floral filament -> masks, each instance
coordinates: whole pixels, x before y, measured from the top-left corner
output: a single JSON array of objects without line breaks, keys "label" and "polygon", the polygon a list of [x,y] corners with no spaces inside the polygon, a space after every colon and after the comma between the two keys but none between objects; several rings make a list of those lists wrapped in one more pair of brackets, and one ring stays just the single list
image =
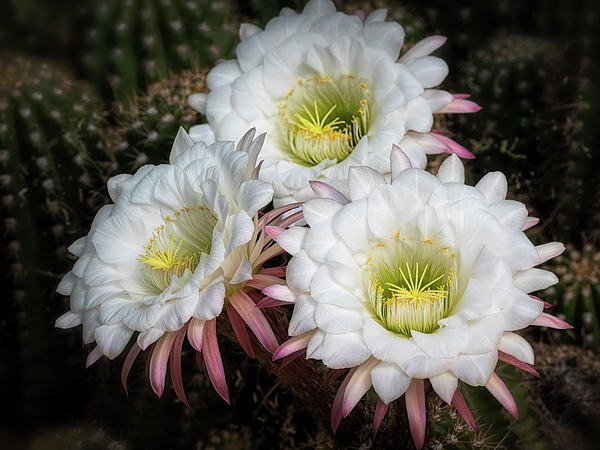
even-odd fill
[{"label": "floral filament", "polygon": [[369,89],[367,85],[358,81],[350,74],[333,81],[328,77],[316,77],[298,81],[297,86],[290,90],[286,97],[286,103],[279,106],[281,120],[284,126],[283,135],[286,149],[294,161],[305,166],[314,166],[327,159],[341,162],[350,155],[362,137],[369,131],[371,106]]}]

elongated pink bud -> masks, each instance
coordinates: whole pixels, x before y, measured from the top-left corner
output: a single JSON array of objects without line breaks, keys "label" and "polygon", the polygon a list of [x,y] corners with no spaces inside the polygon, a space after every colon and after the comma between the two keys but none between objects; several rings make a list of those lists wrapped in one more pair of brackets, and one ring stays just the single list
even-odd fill
[{"label": "elongated pink bud", "polygon": [[530,373],[539,378],[542,378],[537,371],[536,371],[526,363],[520,360],[513,356],[498,350],[498,359],[514,366],[529,373]]},{"label": "elongated pink bud", "polygon": [[176,394],[183,403],[189,408],[190,406],[186,397],[182,378],[181,365],[181,359],[182,347],[188,326],[189,322],[184,325],[184,326],[177,334],[170,355],[169,362],[171,377]]},{"label": "elongated pink bud", "polygon": [[236,310],[253,332],[261,343],[269,352],[273,353],[278,349],[279,345],[271,327],[260,309],[256,308],[254,302],[249,298],[247,294],[239,290],[230,296],[230,303]]},{"label": "elongated pink bud", "polygon": [[374,418],[373,429],[373,441],[375,438],[382,422],[387,412],[389,405],[384,403],[380,397],[377,403]]},{"label": "elongated pink bud", "polygon": [[464,147],[457,143],[451,139],[438,133],[432,133],[432,137],[433,136],[448,147],[448,152],[453,153],[460,157],[467,159],[474,159],[475,157],[471,152]]},{"label": "elongated pink bud", "polygon": [[473,102],[468,100],[460,99],[455,97],[454,101],[446,105],[439,110],[435,112],[436,114],[451,113],[473,113],[478,111],[482,109],[480,106]]},{"label": "elongated pink bud", "polygon": [[122,368],[121,375],[121,381],[125,391],[127,397],[128,397],[127,380],[129,374],[133,364],[135,360],[140,353],[141,349],[135,342],[129,352],[126,358]]},{"label": "elongated pink bud", "polygon": [[246,326],[242,318],[230,303],[226,308],[227,314],[233,329],[235,335],[239,343],[244,350],[251,358],[255,358],[255,354],[253,350],[250,338],[247,331]]},{"label": "elongated pink bud", "polygon": [[285,228],[303,218],[303,211],[299,211],[299,212],[294,213],[287,217],[281,220],[278,224],[279,227]]},{"label": "elongated pink bud", "polygon": [[333,406],[332,404],[331,419],[332,429],[335,434],[341,420],[342,416],[342,411],[343,401],[345,394],[346,389],[353,375],[359,367],[353,367],[350,371],[340,386],[334,399]]},{"label": "elongated pink bud", "polygon": [[168,358],[178,333],[173,332],[168,332],[163,335],[156,343],[154,347],[150,362],[149,371],[149,378],[151,386],[158,397],[162,395],[164,388],[167,366]]},{"label": "elongated pink bud", "polygon": [[216,319],[206,321],[204,328],[203,345],[203,353],[206,366],[209,377],[215,389],[224,400],[230,405],[229,394],[226,379],[218,345],[216,330]]},{"label": "elongated pink bud", "polygon": [[285,342],[274,352],[272,357],[273,361],[284,357],[299,351],[304,351],[307,347],[309,342],[317,331],[316,329],[307,332],[303,334],[291,338]]},{"label": "elongated pink bud", "polygon": [[494,371],[488,382],[485,386],[488,390],[515,418],[518,418],[518,409],[515,401],[512,395],[508,389],[505,384]]},{"label": "elongated pink bud", "polygon": [[542,313],[531,325],[538,326],[543,326],[556,329],[572,329],[573,327],[564,321],[556,317],[546,313]]},{"label": "elongated pink bud", "polygon": [[422,448],[424,444],[426,421],[426,415],[424,391],[424,380],[420,379],[412,379],[411,383],[408,388],[405,394],[406,405],[410,429],[415,445],[418,450]]},{"label": "elongated pink bud", "polygon": [[349,203],[349,200],[339,191],[328,184],[323,182],[317,181],[309,181],[311,187],[317,198],[332,199],[341,204],[345,205]]},{"label": "elongated pink bud", "polygon": [[474,417],[463,396],[458,387],[453,395],[452,404],[457,410],[465,422],[476,432],[478,431],[477,424]]}]

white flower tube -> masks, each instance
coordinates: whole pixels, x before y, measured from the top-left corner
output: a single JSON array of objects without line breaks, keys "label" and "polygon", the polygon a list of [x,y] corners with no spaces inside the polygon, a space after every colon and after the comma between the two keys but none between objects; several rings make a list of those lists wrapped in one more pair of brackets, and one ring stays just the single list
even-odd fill
[{"label": "white flower tube", "polygon": [[479,107],[462,96],[435,89],[449,73],[445,61],[429,55],[445,43],[445,37],[433,36],[420,42],[399,58],[405,32],[397,22],[385,22],[385,10],[377,10],[363,21],[356,16],[338,12],[330,0],[310,0],[300,15],[286,8],[280,16],[269,21],[264,30],[252,25],[242,25],[236,60],[225,61],[212,69],[207,78],[210,94],[192,94],[188,102],[207,116],[208,124],[194,126],[189,132],[194,140],[237,139],[250,127],[269,133],[260,157],[264,162],[260,179],[273,182],[275,207],[315,197],[308,184],[312,180],[324,181],[343,190],[350,166],[367,166],[383,173],[388,172],[391,144],[398,144],[411,160],[413,166],[424,168],[427,161],[426,154],[452,152],[471,159],[471,153],[445,136],[431,132],[434,113],[461,113],[478,111]]},{"label": "white flower tube", "polygon": [[[321,198],[306,202],[303,207],[304,217],[311,228],[267,229],[284,249],[293,254],[287,272],[288,289],[296,294],[289,332],[293,338],[278,349],[273,358],[296,354],[304,347],[309,358],[321,359],[331,369],[352,369],[331,415],[334,430],[342,416],[346,416],[372,384],[381,402],[376,417],[380,424],[388,404],[405,393],[411,427],[418,449],[423,445],[424,427],[423,380],[427,378],[443,400],[454,403],[470,424],[475,424],[457,387],[459,380],[474,386],[485,386],[516,415],[516,407],[504,384],[494,373],[498,358],[532,372],[533,352],[528,343],[514,332],[533,324],[550,324],[543,313],[544,303],[529,293],[552,286],[558,280],[552,273],[533,267],[560,253],[565,248],[558,242],[536,248],[522,231],[529,219],[524,204],[506,199],[507,179],[499,172],[487,174],[475,187],[464,185],[464,170],[459,158],[453,155],[443,163],[436,177],[423,170],[409,167],[407,156],[397,149],[392,153],[392,181],[389,185],[382,175],[366,166],[350,168],[348,183],[349,199],[317,183],[315,190]],[[295,298],[286,291],[286,298]]]}]

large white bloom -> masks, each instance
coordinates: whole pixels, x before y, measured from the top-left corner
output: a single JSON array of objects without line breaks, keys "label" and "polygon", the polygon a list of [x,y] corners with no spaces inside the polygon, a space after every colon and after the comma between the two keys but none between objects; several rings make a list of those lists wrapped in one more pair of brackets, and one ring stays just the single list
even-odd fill
[{"label": "large white bloom", "polygon": [[549,324],[551,320],[543,313],[544,303],[529,294],[557,283],[556,275],[534,267],[563,251],[562,243],[551,243],[535,247],[521,230],[532,224],[524,204],[506,199],[507,180],[500,172],[489,173],[474,187],[465,185],[462,163],[454,154],[443,163],[437,177],[421,169],[411,168],[407,157],[397,150],[393,152],[391,185],[379,173],[367,167],[351,167],[348,182],[349,199],[318,183],[313,183],[323,197],[303,204],[304,217],[311,228],[269,229],[281,246],[293,255],[287,270],[288,291],[280,287],[266,294],[296,301],[288,333],[294,337],[273,355],[279,358],[306,348],[307,357],[319,359],[332,369],[353,368],[338,394],[332,417],[335,427],[372,385],[381,400],[381,408],[405,393],[416,443],[421,445],[424,427],[423,380],[429,379],[435,391],[447,402],[464,403],[457,388],[459,379],[473,386],[484,385],[516,414],[514,403],[494,371],[499,358],[526,369],[535,360],[531,346],[515,332],[533,323]]},{"label": "large white bloom", "polygon": [[480,109],[462,95],[454,96],[447,92],[435,89],[449,73],[444,60],[429,55],[445,42],[445,37],[433,36],[420,42],[399,58],[404,38],[403,28],[396,22],[385,22],[386,10],[376,10],[363,21],[357,16],[338,12],[330,0],[311,0],[300,15],[286,7],[262,29],[246,23],[240,29],[241,42],[236,49],[237,59],[224,62],[212,69],[207,78],[210,94],[193,94],[189,100],[191,105],[207,115],[208,124],[193,127],[189,134],[195,141],[236,140],[250,127],[269,133],[260,158],[264,160],[260,179],[274,183],[276,206],[314,198],[309,186],[309,180],[321,180],[343,190],[350,166],[367,166],[383,173],[388,172],[391,144],[398,144],[408,156],[414,166],[424,168],[427,161],[426,154],[456,152],[465,157],[473,157],[469,152],[440,133],[431,133],[434,112],[472,112]]},{"label": "large white bloom", "polygon": [[196,332],[201,337],[203,324],[216,318],[223,309],[226,287],[239,285],[252,278],[253,268],[244,245],[256,237],[254,218],[257,211],[272,200],[272,185],[253,179],[252,175],[264,136],[253,141],[254,131],[249,132],[234,149],[234,142],[218,142],[208,146],[203,143],[195,144],[182,128],[174,142],[169,165],[145,165],[134,175],[119,175],[109,180],[108,189],[114,204],[106,205],[98,212],[88,235],[77,240],[69,249],[78,259],[73,268],[61,281],[57,292],[70,296],[70,310],[56,321],[57,327],[68,328],[83,324],[84,343],[97,342],[97,347],[91,355],[92,362],[103,354],[112,359],[123,351],[134,332],[138,332],[137,341],[139,348],[144,349],[165,334],[180,331],[191,318]]}]

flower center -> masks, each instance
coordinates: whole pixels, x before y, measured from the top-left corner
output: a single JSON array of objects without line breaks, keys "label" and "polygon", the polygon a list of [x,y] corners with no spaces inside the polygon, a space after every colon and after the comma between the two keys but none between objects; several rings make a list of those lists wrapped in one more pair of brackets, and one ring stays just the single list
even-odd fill
[{"label": "flower center", "polygon": [[175,217],[167,216],[165,221],[150,238],[144,254],[139,255],[138,261],[146,265],[143,271],[142,278],[150,288],[162,292],[169,286],[174,276],[179,278],[191,276],[199,263],[202,255],[211,251],[212,233],[217,221],[216,217],[206,208],[201,206],[194,208],[185,208],[175,212]]},{"label": "flower center", "polygon": [[456,290],[455,254],[446,248],[440,247],[428,239],[419,241],[412,238],[401,238],[397,233],[388,244],[379,243],[373,247],[367,263],[369,301],[367,306],[373,317],[387,330],[407,337],[411,337],[411,330],[427,333],[432,333],[440,328],[438,321],[446,317],[451,309]]},{"label": "flower center", "polygon": [[294,162],[307,166],[314,166],[327,159],[341,162],[350,155],[360,140],[368,131],[370,120],[371,99],[367,85],[357,80],[350,74],[333,80],[328,77],[299,80],[297,84],[286,96],[286,103],[279,106],[281,119],[284,126],[283,134],[286,146]]}]

